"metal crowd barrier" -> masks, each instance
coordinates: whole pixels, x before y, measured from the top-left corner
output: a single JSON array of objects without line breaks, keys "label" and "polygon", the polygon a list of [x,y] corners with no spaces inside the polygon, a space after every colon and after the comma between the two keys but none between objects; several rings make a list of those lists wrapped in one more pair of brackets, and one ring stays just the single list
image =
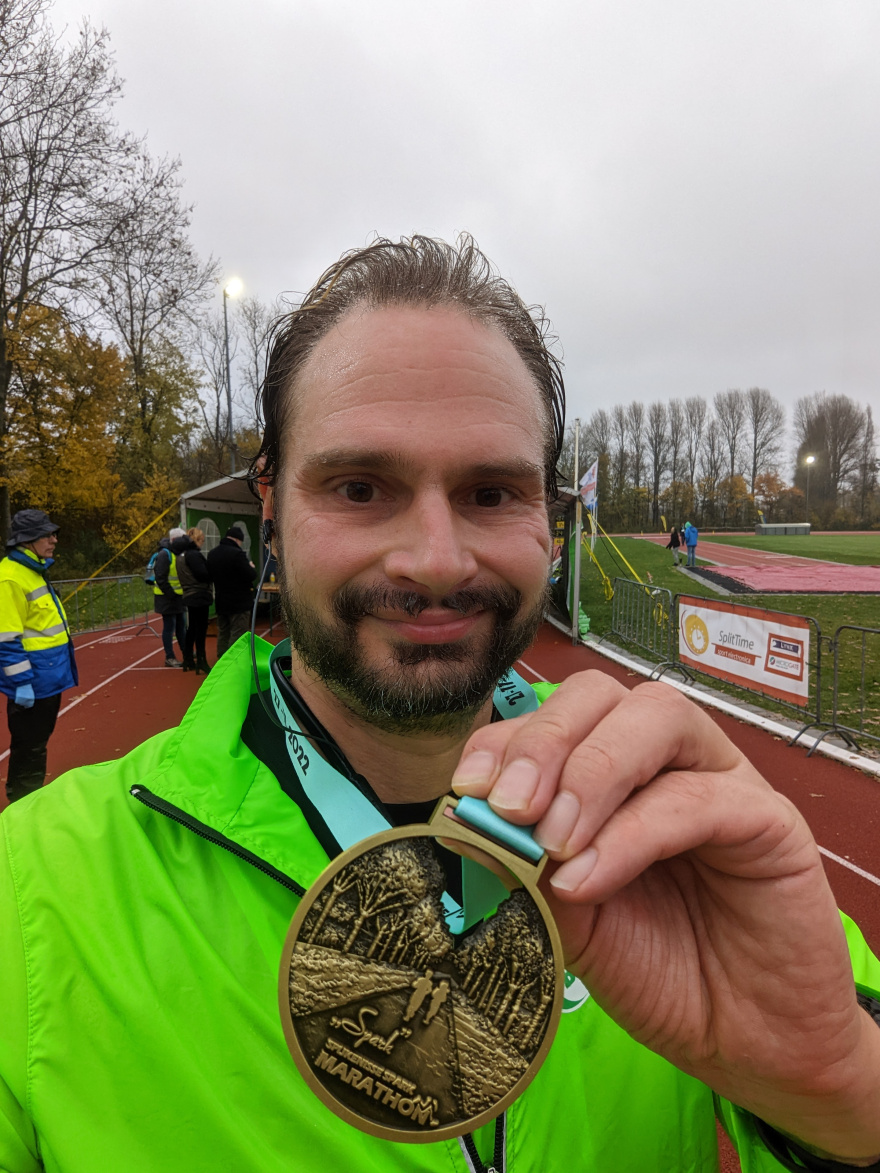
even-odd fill
[{"label": "metal crowd barrier", "polygon": [[51,580],[53,588],[64,606],[70,630],[74,634],[98,630],[112,630],[125,627],[136,627],[157,634],[150,624],[150,614],[153,609],[153,588],[138,575],[120,575],[85,579]]},{"label": "metal crowd barrier", "polygon": [[612,605],[611,634],[631,644],[664,661],[674,661],[676,654],[674,636],[677,629],[675,619],[675,601],[671,592],[664,588],[656,588],[627,579],[615,578]]},{"label": "metal crowd barrier", "polygon": [[[844,624],[837,628],[831,642],[834,654],[832,708],[829,733],[839,733],[848,741],[857,746],[857,739],[868,739],[880,744],[880,629]],[[846,653],[843,659],[857,666],[858,672],[855,687],[844,690],[841,684],[840,673],[842,650]]]},{"label": "metal crowd barrier", "polygon": [[[614,582],[611,634],[637,647],[659,661],[657,677],[669,670],[676,670],[687,678],[700,677],[719,682],[719,677],[710,672],[702,672],[690,663],[684,664],[679,657],[678,614],[680,594],[672,595],[670,591],[618,577]],[[809,694],[802,705],[769,694],[757,684],[753,687],[727,681],[725,686],[773,700],[774,704],[788,708],[808,722],[803,729],[822,723],[823,699],[822,652],[831,648],[830,642],[823,637],[818,622],[810,616],[798,616],[810,623]],[[735,611],[749,606],[727,600]],[[790,613],[769,611],[783,618]]]}]

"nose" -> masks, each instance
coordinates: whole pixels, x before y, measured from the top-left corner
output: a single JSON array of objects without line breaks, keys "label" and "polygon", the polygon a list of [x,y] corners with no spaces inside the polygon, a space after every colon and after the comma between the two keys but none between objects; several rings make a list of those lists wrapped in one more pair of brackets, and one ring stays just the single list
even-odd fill
[{"label": "nose", "polygon": [[416,497],[409,508],[397,520],[396,533],[384,560],[384,571],[389,580],[406,589],[420,588],[437,599],[469,584],[477,574],[478,566],[473,547],[473,535],[465,520],[456,511],[446,495],[438,491]]}]

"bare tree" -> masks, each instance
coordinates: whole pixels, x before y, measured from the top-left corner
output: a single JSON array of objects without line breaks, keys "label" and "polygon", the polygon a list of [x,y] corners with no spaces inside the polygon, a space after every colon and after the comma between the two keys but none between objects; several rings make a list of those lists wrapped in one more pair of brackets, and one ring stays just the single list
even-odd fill
[{"label": "bare tree", "polygon": [[182,203],[179,159],[153,160],[141,150],[123,184],[129,211],[129,225],[126,232],[117,234],[99,265],[98,305],[129,360],[135,411],[145,424],[153,412],[153,382],[149,377],[150,352],[159,339],[179,339],[182,328],[192,321],[217,279],[218,267],[212,258],[203,263],[197,257],[187,237],[192,208]]},{"label": "bare tree", "polygon": [[668,405],[667,412],[667,420],[669,444],[669,463],[672,482],[678,482],[682,469],[681,462],[685,449],[686,419],[685,410],[680,399],[671,399]]},{"label": "bare tree", "polygon": [[609,414],[603,408],[594,411],[585,429],[584,440],[585,447],[590,457],[590,463],[598,457],[610,453],[612,438],[611,420]]},{"label": "bare tree", "polygon": [[684,408],[686,420],[685,443],[686,464],[689,483],[693,486],[696,482],[700,451],[706,423],[707,409],[706,401],[701,397],[690,397],[685,401]]},{"label": "bare tree", "polygon": [[[3,85],[0,94],[0,388],[0,441],[7,431],[7,395],[14,372],[10,344],[25,323],[27,311],[38,305],[63,306],[68,316],[92,279],[91,266],[130,225],[131,206],[122,196],[120,177],[130,174],[139,144],[119,132],[110,115],[121,88],[109,51],[107,34],[84,24],[73,44],[64,48],[44,20],[46,5],[27,0],[6,0],[0,12],[3,40]],[[9,509],[5,464],[0,457],[0,528],[7,529]]]},{"label": "bare tree", "polygon": [[775,467],[781,448],[785,423],[785,413],[781,404],[766,390],[753,386],[746,394],[745,408],[750,455],[750,493],[754,496],[757,477],[762,473],[769,472]]},{"label": "bare tree", "polygon": [[645,434],[645,411],[644,404],[639,401],[633,401],[626,407],[626,431],[631,460],[633,486],[637,488],[642,485],[644,476],[645,452],[646,439]]},{"label": "bare tree", "polygon": [[728,476],[732,478],[737,474],[737,455],[742,449],[745,437],[746,405],[746,398],[742,391],[734,389],[717,393],[714,399],[715,417],[728,454]]},{"label": "bare tree", "polygon": [[817,507],[826,502],[831,509],[837,505],[839,494],[857,475],[860,466],[865,425],[865,410],[846,395],[830,396],[823,392],[798,400],[795,407],[794,426],[798,444],[796,461],[795,482],[799,488],[806,480],[804,459],[807,454],[816,457],[811,473],[811,499]]},{"label": "bare tree", "polygon": [[246,417],[248,426],[258,427],[257,401],[265,372],[271,335],[277,314],[257,297],[246,297],[238,303],[236,314],[238,329],[244,352],[241,366],[243,384],[248,394]]},{"label": "bare tree", "polygon": [[660,511],[659,500],[661,479],[667,466],[669,444],[667,408],[663,402],[654,402],[649,406],[647,414],[646,435],[648,453],[651,471],[652,491],[652,522],[656,529],[659,523]]},{"label": "bare tree", "polygon": [[625,409],[619,404],[613,407],[611,413],[611,431],[613,450],[613,479],[612,496],[616,502],[620,502],[626,482],[628,467],[627,434],[627,417]]},{"label": "bare tree", "polygon": [[[228,469],[230,425],[227,397],[226,336],[222,313],[205,314],[197,324],[194,342],[200,358],[201,380],[198,399],[204,430],[204,440],[211,455],[212,471],[219,477]],[[238,338],[233,324],[229,331],[230,359],[236,357]]]},{"label": "bare tree", "polygon": [[703,433],[700,448],[700,475],[699,486],[705,520],[715,521],[717,510],[717,491],[724,465],[724,447],[720,429],[715,426],[714,420],[710,417]]}]

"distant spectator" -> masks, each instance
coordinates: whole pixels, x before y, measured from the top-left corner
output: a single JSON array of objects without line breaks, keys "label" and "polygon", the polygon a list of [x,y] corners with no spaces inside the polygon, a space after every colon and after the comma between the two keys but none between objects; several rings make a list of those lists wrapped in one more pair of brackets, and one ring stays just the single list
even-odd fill
[{"label": "distant spectator", "polygon": [[174,527],[168,533],[167,546],[160,550],[153,568],[155,576],[154,597],[155,610],[163,617],[162,639],[165,652],[165,667],[182,667],[181,662],[175,658],[173,644],[175,634],[181,655],[185,655],[185,607],[182,588],[178,577],[176,565],[176,554],[183,551],[190,542],[182,528]]},{"label": "distant spectator", "polygon": [[670,533],[670,538],[665,549],[671,549],[673,554],[674,565],[679,566],[679,551],[681,544],[681,538],[677,528],[673,527]]},{"label": "distant spectator", "polygon": [[0,565],[0,687],[7,697],[7,718],[11,740],[6,791],[10,803],[42,787],[45,779],[48,741],[54,729],[60,705],[62,691],[78,684],[76,663],[63,606],[45,576],[52,564],[58,528],[42,510],[24,509],[13,516],[6,554]]},{"label": "distant spectator", "polygon": [[207,554],[207,562],[214,585],[218,630],[217,659],[248,629],[253,602],[253,584],[256,577],[256,569],[241,546],[245,536],[240,526],[232,526],[218,545]]},{"label": "distant spectator", "polygon": [[188,615],[183,664],[184,671],[190,670],[207,675],[210,669],[206,656],[205,646],[210,607],[213,599],[210,573],[201,549],[205,539],[205,533],[198,527],[192,527],[187,532],[187,546],[176,555],[177,571],[183,592],[183,599]]},{"label": "distant spectator", "polygon": [[696,550],[698,539],[698,529],[688,521],[685,525],[684,530],[684,534],[685,544],[687,548],[687,567],[694,567],[696,563]]}]

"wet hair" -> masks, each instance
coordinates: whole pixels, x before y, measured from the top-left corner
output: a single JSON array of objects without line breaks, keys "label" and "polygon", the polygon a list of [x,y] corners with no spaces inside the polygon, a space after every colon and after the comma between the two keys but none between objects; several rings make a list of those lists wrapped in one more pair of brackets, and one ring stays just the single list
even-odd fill
[{"label": "wet hair", "polygon": [[418,235],[395,242],[381,237],[367,247],[346,253],[325,271],[296,309],[280,318],[273,328],[266,374],[256,404],[263,426],[262,444],[249,469],[249,479],[274,484],[282,467],[282,440],[291,410],[297,379],[318,343],[346,313],[355,308],[375,309],[388,306],[443,307],[457,310],[501,332],[512,343],[530,373],[545,409],[545,486],[550,499],[557,495],[557,465],[563,440],[565,396],[561,362],[552,352],[553,339],[542,307],[527,307],[510,284],[500,277],[469,234],[462,234],[454,244]]}]

